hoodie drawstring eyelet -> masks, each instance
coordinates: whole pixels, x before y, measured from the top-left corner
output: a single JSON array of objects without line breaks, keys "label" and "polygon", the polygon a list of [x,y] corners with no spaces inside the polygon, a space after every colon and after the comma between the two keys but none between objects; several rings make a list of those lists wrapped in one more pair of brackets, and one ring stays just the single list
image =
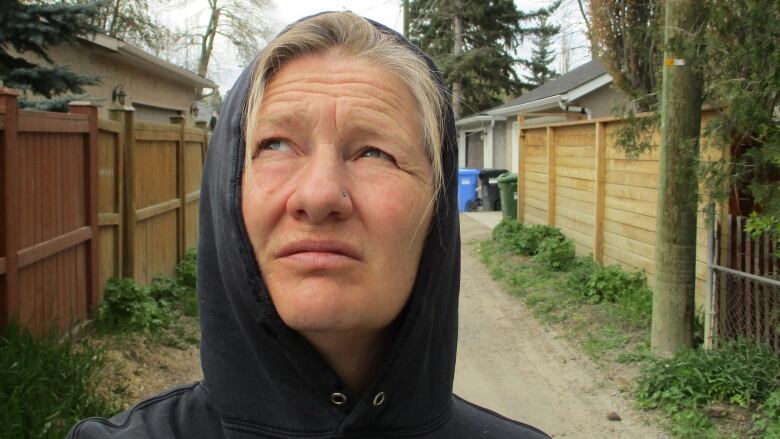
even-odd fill
[{"label": "hoodie drawstring eyelet", "polygon": [[343,405],[347,400],[347,396],[342,393],[336,392],[331,395],[331,402],[335,405]]},{"label": "hoodie drawstring eyelet", "polygon": [[379,407],[384,402],[385,398],[385,394],[384,392],[380,392],[375,395],[375,396],[373,400],[373,406],[375,407]]}]

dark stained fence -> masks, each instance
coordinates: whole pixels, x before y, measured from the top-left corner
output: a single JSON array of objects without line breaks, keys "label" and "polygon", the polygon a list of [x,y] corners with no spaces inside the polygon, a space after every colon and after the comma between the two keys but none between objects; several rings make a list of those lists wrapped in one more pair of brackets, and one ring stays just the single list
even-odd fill
[{"label": "dark stained fence", "polygon": [[95,106],[73,106],[69,114],[18,111],[16,105],[17,92],[0,88],[0,117],[3,134],[0,161],[3,174],[0,205],[2,216],[0,279],[0,318],[3,325],[11,321],[19,322],[38,335],[53,329],[62,331],[86,317],[98,300],[97,191],[97,156],[96,151],[97,114]]},{"label": "dark stained fence", "polygon": [[98,178],[99,256],[100,289],[101,293],[110,277],[122,278],[123,230],[123,213],[124,193],[123,178],[125,135],[124,124],[118,121],[99,119],[98,124]]},{"label": "dark stained fence", "polygon": [[72,105],[68,114],[19,111],[16,104],[17,92],[0,87],[0,332],[11,321],[19,322],[38,335],[53,329],[62,332],[88,317],[100,302],[102,291],[110,277],[131,277],[146,284],[159,274],[171,275],[186,250],[197,246],[198,232],[199,189],[208,138],[204,129],[184,126],[184,119],[179,117],[170,124],[134,123],[132,107],[110,110],[111,120],[97,119],[96,107],[89,105]]}]

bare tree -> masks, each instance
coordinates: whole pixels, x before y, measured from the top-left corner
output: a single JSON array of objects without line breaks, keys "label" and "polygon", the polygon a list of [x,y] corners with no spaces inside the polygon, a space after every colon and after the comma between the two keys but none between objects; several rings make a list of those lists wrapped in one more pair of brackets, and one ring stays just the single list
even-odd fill
[{"label": "bare tree", "polygon": [[208,14],[208,20],[205,26],[194,26],[182,31],[177,32],[179,46],[190,47],[198,47],[198,53],[196,74],[205,77],[209,74],[215,47],[222,44],[230,45],[236,52],[242,63],[247,63],[251,61],[270,35],[271,27],[269,20],[272,9],[271,0],[206,0],[208,8],[202,11]]},{"label": "bare tree", "polygon": [[[93,0],[76,0],[81,4],[96,4],[97,10],[91,24],[99,31],[109,36],[123,40],[148,50],[158,55],[170,42],[171,35],[169,29],[156,20],[151,9],[152,2],[148,0],[105,0],[97,3]],[[164,7],[168,0],[153,0],[154,4]],[[46,0],[50,3],[56,3],[56,0]]]}]

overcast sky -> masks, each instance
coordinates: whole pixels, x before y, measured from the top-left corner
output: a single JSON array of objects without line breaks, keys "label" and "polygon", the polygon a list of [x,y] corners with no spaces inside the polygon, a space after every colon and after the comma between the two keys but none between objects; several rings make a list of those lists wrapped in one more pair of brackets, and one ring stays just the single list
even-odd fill
[{"label": "overcast sky", "polygon": [[[299,19],[319,12],[331,10],[350,10],[362,16],[372,19],[401,32],[403,27],[401,0],[273,0],[275,9],[269,12],[269,20],[274,28],[274,34],[286,25]],[[585,41],[581,16],[578,9],[576,0],[564,0],[564,4],[553,19],[558,23],[568,23],[561,36],[554,41],[559,55],[553,67],[559,71],[563,70],[563,59],[560,55],[562,45],[570,47],[569,68],[573,68],[589,60],[589,55]],[[223,95],[229,90],[244,67],[238,60],[236,54],[223,45],[217,45],[208,77],[220,85],[220,90]],[[165,24],[177,26],[198,24],[205,25],[208,18],[206,6],[198,6],[203,0],[190,0],[184,9],[178,8],[161,11],[161,19]],[[525,0],[514,0],[521,10],[531,10],[548,5],[552,0],[535,1]],[[531,42],[527,40],[519,52],[520,56],[525,56],[530,50]]]}]

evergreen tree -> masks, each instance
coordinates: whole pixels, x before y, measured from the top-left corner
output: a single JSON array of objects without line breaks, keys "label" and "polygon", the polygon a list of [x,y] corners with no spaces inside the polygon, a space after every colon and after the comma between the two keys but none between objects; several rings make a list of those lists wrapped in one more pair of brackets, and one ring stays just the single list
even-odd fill
[{"label": "evergreen tree", "polygon": [[[83,86],[97,84],[97,78],[76,74],[66,66],[55,65],[46,52],[48,46],[75,42],[76,37],[93,31],[90,21],[95,12],[95,5],[77,5],[64,3],[48,4],[21,2],[17,0],[1,0],[0,15],[0,80],[3,86],[20,89],[24,92],[43,96],[50,99],[58,95],[69,93],[84,94]],[[43,109],[57,109],[67,105],[67,99],[61,97],[48,104],[36,105]],[[34,53],[44,60],[45,64],[36,64],[17,55],[26,52]],[[21,100],[21,106],[32,105],[27,100]]]},{"label": "evergreen tree", "polygon": [[[517,66],[513,53],[527,36],[534,34],[537,28],[525,26],[529,21],[550,14],[547,9],[525,12],[518,10],[513,0],[411,0],[410,5],[410,39],[433,58],[441,69],[445,80],[449,84],[457,84],[462,92],[462,105],[464,114],[475,112],[500,104],[509,97],[522,94],[523,83],[516,70]],[[462,31],[460,50],[453,51],[456,21]]]},{"label": "evergreen tree", "polygon": [[530,75],[524,75],[527,88],[534,88],[539,86],[546,82],[559,76],[559,74],[549,67],[555,58],[555,52],[551,49],[552,39],[560,30],[560,27],[548,24],[546,17],[539,17],[538,22],[537,33],[533,39],[534,45],[530,59],[522,61],[522,64],[529,69]]}]

